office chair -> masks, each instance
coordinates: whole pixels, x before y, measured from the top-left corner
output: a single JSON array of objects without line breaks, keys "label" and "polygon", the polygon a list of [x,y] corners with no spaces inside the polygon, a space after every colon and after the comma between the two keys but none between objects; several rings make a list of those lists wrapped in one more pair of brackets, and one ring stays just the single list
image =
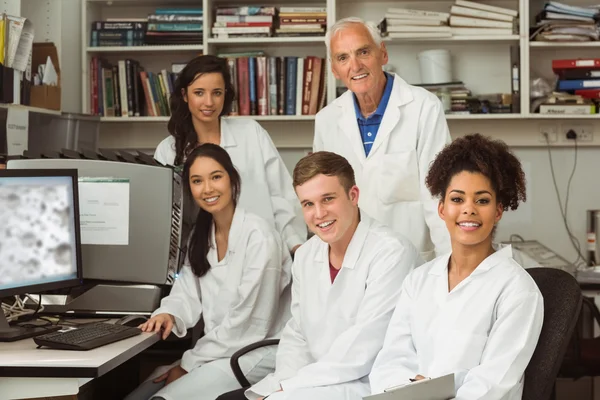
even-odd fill
[{"label": "office chair", "polygon": [[242,348],[237,351],[232,355],[230,360],[230,364],[232,371],[238,382],[242,388],[247,388],[251,386],[250,382],[246,378],[240,367],[239,362],[239,358],[244,355],[256,349],[268,346],[278,345],[280,340],[278,339],[269,339],[253,343]]},{"label": "office chair", "polygon": [[555,382],[564,357],[574,332],[581,309],[583,297],[578,283],[572,275],[562,270],[551,268],[531,268],[526,271],[532,276],[543,296],[544,302],[544,318],[543,325],[536,348],[525,372],[524,390],[522,400],[547,400],[554,397]]},{"label": "office chair", "polygon": [[[559,373],[559,377],[572,379],[576,380],[585,376],[592,377],[600,376],[600,337],[593,337],[591,338],[583,337],[583,330],[581,326],[574,334],[569,348],[565,356]],[[596,323],[600,324],[600,311],[592,298],[583,297],[583,308],[587,308]],[[582,317],[586,314],[582,313]],[[580,323],[584,322],[580,319]]]}]

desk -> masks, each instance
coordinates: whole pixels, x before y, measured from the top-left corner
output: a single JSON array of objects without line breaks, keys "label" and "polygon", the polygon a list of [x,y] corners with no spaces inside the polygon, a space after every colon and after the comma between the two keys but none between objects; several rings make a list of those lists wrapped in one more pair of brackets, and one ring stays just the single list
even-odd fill
[{"label": "desk", "polygon": [[80,387],[94,379],[103,375],[130,359],[160,340],[159,334],[154,333],[142,333],[142,334],[87,351],[56,350],[45,348],[38,349],[32,338],[8,343],[0,343],[0,400],[63,396],[76,396]]}]

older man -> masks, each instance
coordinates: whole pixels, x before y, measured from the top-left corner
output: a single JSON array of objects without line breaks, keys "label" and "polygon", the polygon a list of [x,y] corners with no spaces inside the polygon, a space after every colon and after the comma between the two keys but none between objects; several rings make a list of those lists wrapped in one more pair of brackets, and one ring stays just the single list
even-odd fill
[{"label": "older man", "polygon": [[326,35],[326,42],[334,76],[343,82],[349,90],[317,114],[313,150],[317,151],[324,150],[334,152],[346,158],[354,169],[358,186],[362,189],[361,207],[376,219],[411,239],[425,260],[430,260],[434,257],[450,250],[450,240],[444,224],[437,214],[437,201],[432,198],[424,184],[424,180],[430,163],[434,157],[451,139],[441,103],[436,96],[422,88],[409,85],[397,75],[384,72],[383,67],[388,61],[388,52],[376,28],[360,19],[352,17],[340,20],[333,25]]}]

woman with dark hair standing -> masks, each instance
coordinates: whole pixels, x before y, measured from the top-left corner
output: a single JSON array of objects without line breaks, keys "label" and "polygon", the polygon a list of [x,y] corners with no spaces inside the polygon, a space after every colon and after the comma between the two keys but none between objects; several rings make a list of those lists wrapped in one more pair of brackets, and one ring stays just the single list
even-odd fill
[{"label": "woman with dark hair standing", "polygon": [[291,177],[267,132],[252,118],[239,118],[233,119],[221,118],[230,112],[235,95],[226,59],[204,54],[195,58],[180,72],[170,99],[172,114],[168,124],[170,135],[159,144],[154,155],[155,159],[165,165],[180,166],[194,148],[203,143],[218,144],[228,152],[234,164],[242,176],[243,185],[240,197],[240,204],[273,224],[281,234],[289,250],[292,252],[307,239],[307,229],[304,223],[296,196],[293,190]]},{"label": "woman with dark hair standing", "polygon": [[[154,331],[166,339],[172,330],[180,338],[202,318],[204,322],[204,334],[191,349],[184,353],[182,359],[171,365],[158,368],[150,377],[128,396],[126,400],[171,399],[186,399],[213,400],[221,394],[241,387],[230,369],[230,357],[234,352],[247,345],[264,339],[277,338],[289,318],[290,299],[289,286],[291,279],[291,256],[277,231],[264,219],[237,206],[241,183],[240,177],[226,151],[215,144],[204,144],[195,148],[188,156],[184,165],[183,180],[186,194],[192,197],[200,209],[189,242],[187,259],[168,296],[162,299],[160,306],[140,328],[145,332]],[[264,348],[253,352],[240,360],[242,369],[249,380],[255,383],[274,370],[275,363],[274,348]]]}]

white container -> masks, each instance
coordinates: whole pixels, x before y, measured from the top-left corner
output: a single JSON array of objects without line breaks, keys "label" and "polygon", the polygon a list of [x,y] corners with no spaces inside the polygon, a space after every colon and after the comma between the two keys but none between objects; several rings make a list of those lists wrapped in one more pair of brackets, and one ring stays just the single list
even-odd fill
[{"label": "white container", "polygon": [[451,56],[449,50],[441,49],[435,49],[420,52],[417,56],[419,62],[421,79],[423,84],[436,84],[452,82],[452,71]]}]

